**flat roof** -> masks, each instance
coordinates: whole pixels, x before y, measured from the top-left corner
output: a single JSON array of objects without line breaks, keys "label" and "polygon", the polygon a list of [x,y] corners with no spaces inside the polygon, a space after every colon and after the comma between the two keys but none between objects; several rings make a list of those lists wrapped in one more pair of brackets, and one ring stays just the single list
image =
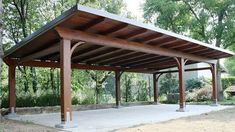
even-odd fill
[{"label": "flat roof", "polygon": [[[185,53],[206,58],[213,60],[233,56],[233,52],[221,48],[181,35],[147,24],[139,22],[103,11],[80,5],[77,5],[64,13],[35,32],[7,51],[6,50],[4,58],[15,58],[19,60],[28,56],[39,52],[44,53],[32,58],[33,60],[48,61],[59,61],[60,56],[59,53],[59,43],[61,38],[55,28],[58,27],[62,27],[68,29],[77,30],[85,32],[129,41],[159,47],[165,49],[169,49],[173,51]],[[172,57],[173,56],[166,56],[154,54],[150,54],[129,49],[98,45],[95,43],[86,43],[79,46],[75,51],[72,57],[72,62],[81,64],[96,65],[130,68],[133,67],[144,67],[157,70],[176,66]],[[197,61],[191,60],[186,63],[188,64],[197,63]],[[158,64],[158,63],[162,65],[154,67],[153,64]],[[72,41],[73,45],[78,42]],[[146,66],[151,65],[151,68]]]}]

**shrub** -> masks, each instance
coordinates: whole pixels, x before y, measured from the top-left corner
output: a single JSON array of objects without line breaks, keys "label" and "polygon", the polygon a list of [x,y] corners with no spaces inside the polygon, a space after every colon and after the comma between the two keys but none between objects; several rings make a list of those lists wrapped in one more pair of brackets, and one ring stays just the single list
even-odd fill
[{"label": "shrub", "polygon": [[190,79],[186,81],[186,90],[191,91],[194,89],[198,89],[204,87],[206,84],[206,82],[204,78],[202,77],[198,78],[196,78]]},{"label": "shrub", "polygon": [[197,101],[206,101],[211,100],[212,94],[212,89],[210,88],[202,88],[198,90],[197,93],[197,97],[196,95]]},{"label": "shrub", "polygon": [[186,102],[196,102],[197,100],[197,92],[196,94],[195,90],[194,90],[190,92],[188,90],[186,93],[186,97],[185,98]]},{"label": "shrub", "polygon": [[164,94],[173,93],[177,93],[178,91],[178,80],[175,74],[169,73],[167,73],[163,75],[162,76],[160,79],[160,93],[159,93],[160,95]]},{"label": "shrub", "polygon": [[179,97],[179,93],[170,93],[168,94],[167,95],[167,99],[166,103],[173,104],[174,104],[178,103]]},{"label": "shrub", "polygon": [[203,87],[205,88],[195,89],[191,92],[188,92],[186,95],[186,102],[198,102],[207,101],[211,100],[212,94],[212,89],[209,87]]},{"label": "shrub", "polygon": [[159,99],[160,102],[165,103],[167,102],[167,96],[164,94],[160,96]]},{"label": "shrub", "polygon": [[235,85],[235,77],[228,77],[226,78],[222,78],[222,86],[223,90],[224,90],[229,87],[233,85]]}]

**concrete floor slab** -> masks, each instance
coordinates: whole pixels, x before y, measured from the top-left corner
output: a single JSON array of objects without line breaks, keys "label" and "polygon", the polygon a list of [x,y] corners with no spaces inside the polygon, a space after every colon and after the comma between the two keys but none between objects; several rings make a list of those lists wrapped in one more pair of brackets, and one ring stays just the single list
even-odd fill
[{"label": "concrete floor slab", "polygon": [[[116,109],[115,108],[95,110],[79,111],[73,111],[73,122],[79,125],[77,128],[66,129],[66,130],[76,132],[104,132],[122,128],[129,127],[136,125],[144,124],[149,123],[155,123],[183,117],[194,115],[198,115],[209,112],[214,111],[225,109],[231,106],[220,106],[196,105],[187,105],[187,112],[176,112],[179,106],[177,105],[161,104],[159,105],[147,105],[141,106],[123,107]],[[47,114],[23,115],[21,115],[10,119],[28,121],[43,125],[48,126],[54,127],[55,125],[60,123],[60,113],[51,113]]]}]

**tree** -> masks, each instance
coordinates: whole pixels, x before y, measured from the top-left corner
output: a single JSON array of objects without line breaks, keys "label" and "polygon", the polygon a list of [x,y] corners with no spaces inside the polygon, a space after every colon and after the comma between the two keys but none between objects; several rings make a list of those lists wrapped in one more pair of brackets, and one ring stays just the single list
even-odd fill
[{"label": "tree", "polygon": [[102,96],[102,95],[104,92],[104,84],[103,84],[106,80],[111,74],[113,72],[109,71],[110,72],[102,71],[95,71],[91,70],[93,71],[89,70],[91,71],[86,70],[86,71],[90,76],[93,81],[95,81],[95,92],[96,100],[96,104],[99,104],[101,100]]},{"label": "tree", "polygon": [[[2,71],[1,73],[2,69],[2,59],[3,55],[2,40],[2,34],[3,30],[2,29],[3,23],[2,19],[3,9],[2,0],[0,0],[0,72],[1,78],[0,76],[0,81],[1,83]],[[0,90],[0,107],[1,105],[2,98],[1,95],[2,95],[1,92],[1,88]],[[1,116],[1,110],[0,113],[0,121],[2,117]]]},{"label": "tree", "polygon": [[[225,65],[226,69],[230,75],[235,76],[235,57],[231,57],[225,60]],[[235,51],[235,45],[228,47],[231,49],[229,50]]]},{"label": "tree", "polygon": [[160,79],[160,95],[164,94],[173,93],[177,93],[178,91],[178,81],[176,77],[177,76],[171,73],[167,73],[163,75],[162,76]]},{"label": "tree", "polygon": [[124,95],[125,102],[129,102],[133,101],[133,99],[131,87],[132,83],[131,79],[131,75],[128,76],[128,74],[124,74],[124,84],[125,90],[123,91]]},{"label": "tree", "polygon": [[137,83],[138,88],[137,95],[137,101],[148,101],[148,91],[147,82],[144,80],[139,80]]},{"label": "tree", "polygon": [[[147,0],[144,4],[144,16],[147,22],[151,22],[154,21],[154,24],[163,28],[182,34],[187,35],[193,38],[209,43],[213,43],[215,46],[220,47],[228,48],[235,43],[235,25],[234,21],[235,17],[235,0],[199,0],[201,1],[195,0]],[[218,72],[218,86],[220,93],[220,99],[222,98],[221,75],[220,69]],[[219,70],[219,60],[217,65]]]}]

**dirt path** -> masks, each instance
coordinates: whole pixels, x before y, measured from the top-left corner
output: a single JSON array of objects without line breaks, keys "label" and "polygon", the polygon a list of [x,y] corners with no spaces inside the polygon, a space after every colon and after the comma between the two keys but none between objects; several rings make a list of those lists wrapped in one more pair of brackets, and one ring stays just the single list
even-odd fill
[{"label": "dirt path", "polygon": [[1,120],[0,123],[0,132],[58,132],[59,130],[52,128],[47,127],[34,124],[30,122],[22,122],[18,121],[6,120]]},{"label": "dirt path", "polygon": [[142,125],[138,126],[135,126],[131,128],[127,128],[119,130],[116,131],[119,132],[234,132],[235,128],[235,107],[233,108],[232,108],[220,111],[208,113],[198,116],[194,116],[183,118],[173,120],[161,123],[151,124]]}]

